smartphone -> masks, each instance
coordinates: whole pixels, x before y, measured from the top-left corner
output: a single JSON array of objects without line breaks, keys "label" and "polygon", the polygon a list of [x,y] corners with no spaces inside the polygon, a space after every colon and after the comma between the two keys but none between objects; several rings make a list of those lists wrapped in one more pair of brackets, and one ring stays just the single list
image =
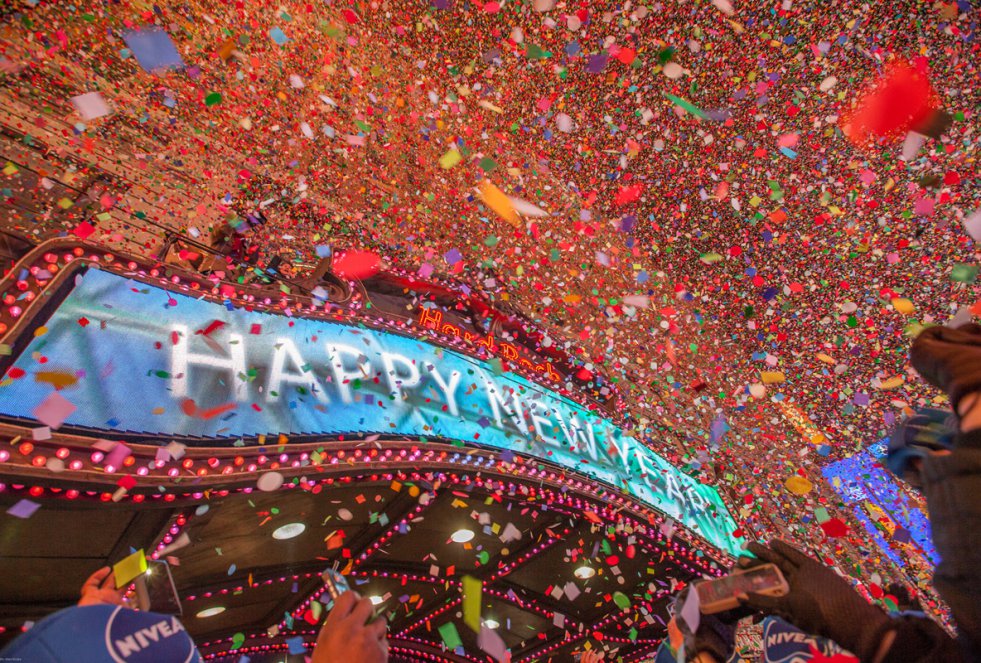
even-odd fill
[{"label": "smartphone", "polygon": [[327,593],[331,600],[331,602],[336,601],[339,596],[347,591],[349,591],[350,587],[346,579],[337,570],[337,564],[332,568],[328,568],[322,574],[322,578],[324,582]]},{"label": "smartphone", "polygon": [[700,612],[704,614],[712,614],[736,608],[739,604],[737,597],[742,594],[754,593],[772,596],[785,596],[789,591],[789,587],[779,568],[773,564],[765,564],[748,569],[737,569],[732,574],[715,579],[699,582],[693,585],[699,596]]},{"label": "smartphone", "polygon": [[135,583],[137,602],[141,610],[171,615],[182,616],[182,609],[180,599],[171,572],[170,566],[165,560],[147,560],[147,571],[136,578]]},{"label": "smartphone", "polygon": [[[350,590],[350,585],[346,579],[338,570],[338,563],[322,572],[322,578],[324,582],[327,595],[330,597],[330,602],[326,609],[332,609],[335,601],[344,593]],[[380,610],[374,610],[366,623],[372,622],[380,614]]]}]

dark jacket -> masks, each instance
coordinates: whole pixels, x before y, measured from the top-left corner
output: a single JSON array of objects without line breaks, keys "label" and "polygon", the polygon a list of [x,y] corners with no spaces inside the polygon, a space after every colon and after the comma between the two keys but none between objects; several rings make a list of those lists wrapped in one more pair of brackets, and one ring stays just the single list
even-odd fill
[{"label": "dark jacket", "polygon": [[941,558],[934,575],[934,587],[950,607],[957,626],[965,660],[981,662],[981,429],[958,435],[954,440],[952,453],[945,455],[930,455],[924,458],[920,473],[923,492],[927,501],[934,544]]}]

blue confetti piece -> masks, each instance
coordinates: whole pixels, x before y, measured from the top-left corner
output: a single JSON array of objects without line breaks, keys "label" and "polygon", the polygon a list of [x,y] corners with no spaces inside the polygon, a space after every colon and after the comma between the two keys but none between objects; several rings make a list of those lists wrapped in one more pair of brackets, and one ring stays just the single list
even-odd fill
[{"label": "blue confetti piece", "polygon": [[278,27],[274,27],[269,30],[269,35],[272,40],[278,45],[284,45],[290,41],[286,34]]},{"label": "blue confetti piece", "polygon": [[296,636],[286,640],[289,650],[290,655],[297,655],[305,653],[307,650],[304,644],[302,636]]},{"label": "blue confetti piece", "polygon": [[173,42],[167,33],[162,30],[152,27],[143,29],[125,32],[123,38],[130,50],[144,70],[152,73],[163,70],[184,68],[184,63]]}]

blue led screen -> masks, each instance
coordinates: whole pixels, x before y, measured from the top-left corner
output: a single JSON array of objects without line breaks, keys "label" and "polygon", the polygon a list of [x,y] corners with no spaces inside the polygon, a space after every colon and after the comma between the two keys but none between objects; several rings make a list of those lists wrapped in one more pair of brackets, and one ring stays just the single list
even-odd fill
[{"label": "blue led screen", "polygon": [[935,565],[940,560],[933,545],[927,515],[914,504],[900,487],[898,479],[882,466],[878,459],[885,456],[888,440],[879,442],[860,453],[828,465],[823,470],[824,476],[852,509],[857,518],[861,521],[870,535],[889,558],[901,566],[905,563],[900,552],[902,546],[910,546]]}]

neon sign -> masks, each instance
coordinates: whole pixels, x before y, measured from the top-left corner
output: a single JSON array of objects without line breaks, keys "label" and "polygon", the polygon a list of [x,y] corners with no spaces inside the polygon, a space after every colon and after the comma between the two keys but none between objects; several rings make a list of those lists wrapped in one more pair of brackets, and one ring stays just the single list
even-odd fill
[{"label": "neon sign", "polygon": [[76,407],[65,424],[105,430],[218,438],[224,444],[269,434],[346,436],[376,434],[452,440],[532,455],[613,485],[680,522],[723,550],[737,554],[740,544],[731,536],[737,526],[716,491],[684,474],[603,417],[550,390],[494,365],[417,339],[358,326],[237,309],[150,286],[93,268],[76,278],[76,284],[0,383],[0,414],[29,418],[51,392],[52,384],[35,379],[40,372],[74,376],[60,393]]},{"label": "neon sign", "polygon": [[489,352],[500,355],[504,359],[517,365],[527,370],[535,372],[552,381],[559,381],[562,377],[554,368],[551,362],[546,362],[537,363],[525,357],[521,357],[519,349],[514,345],[507,343],[496,343],[493,335],[482,335],[473,333],[450,323],[442,323],[442,311],[423,308],[417,321],[420,326],[438,331],[444,335],[459,338],[476,347],[483,347]]}]

